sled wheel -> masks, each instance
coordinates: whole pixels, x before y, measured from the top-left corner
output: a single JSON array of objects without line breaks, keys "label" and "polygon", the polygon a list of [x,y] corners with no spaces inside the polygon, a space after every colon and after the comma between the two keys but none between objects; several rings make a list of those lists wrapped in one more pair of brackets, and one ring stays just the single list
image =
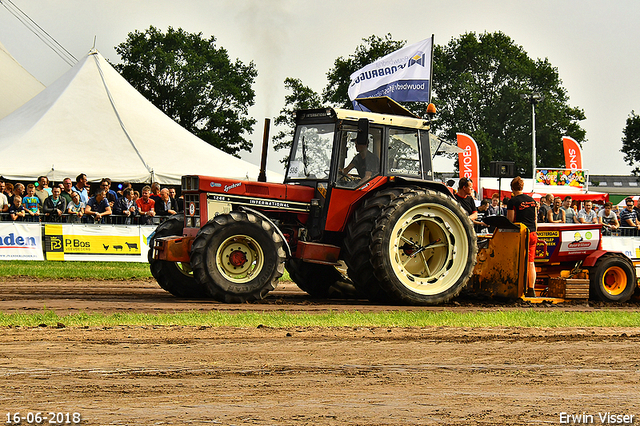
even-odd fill
[{"label": "sled wheel", "polygon": [[[194,298],[203,298],[210,297],[207,288],[197,283],[193,275],[190,264],[185,262],[172,262],[160,260],[156,260],[152,258],[152,250],[150,249],[148,255],[151,273],[157,281],[160,287],[177,297]],[[173,215],[159,225],[154,234],[148,243],[149,247],[153,248],[153,240],[158,237],[181,236],[183,231],[184,221],[183,215]]]},{"label": "sled wheel", "polygon": [[263,299],[267,293],[275,288],[284,271],[284,264],[286,257],[283,240],[270,223],[254,214],[234,211],[229,214],[217,216],[208,222],[198,233],[192,246],[191,263],[196,280],[207,287],[213,298],[221,302],[238,303]]},{"label": "sled wheel", "polygon": [[590,284],[592,295],[605,302],[623,302],[628,300],[633,294],[637,286],[634,267],[632,263],[626,258],[622,256],[614,254],[610,254],[602,257],[597,261],[595,267],[590,270]]}]

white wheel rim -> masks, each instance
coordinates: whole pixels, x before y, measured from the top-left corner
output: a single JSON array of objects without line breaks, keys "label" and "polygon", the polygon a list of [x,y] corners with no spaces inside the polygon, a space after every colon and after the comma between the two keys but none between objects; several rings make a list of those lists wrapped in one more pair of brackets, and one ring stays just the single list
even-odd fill
[{"label": "white wheel rim", "polygon": [[261,246],[252,238],[245,235],[237,235],[228,238],[219,246],[216,255],[216,265],[219,271],[226,279],[235,283],[245,283],[251,281],[261,271],[264,264],[264,256]]},{"label": "white wheel rim", "polygon": [[[469,251],[469,245],[464,227],[460,219],[449,209],[443,206],[435,204],[421,204],[406,211],[396,223],[392,231],[389,247],[390,262],[396,276],[405,287],[419,294],[428,295],[440,294],[455,285],[463,273],[467,265],[466,255]],[[460,252],[460,256],[455,255]]]}]

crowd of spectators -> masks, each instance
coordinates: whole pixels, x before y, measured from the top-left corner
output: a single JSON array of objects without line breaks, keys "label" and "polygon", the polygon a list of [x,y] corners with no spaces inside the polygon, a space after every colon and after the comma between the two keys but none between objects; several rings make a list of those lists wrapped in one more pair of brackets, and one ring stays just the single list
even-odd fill
[{"label": "crowd of spectators", "polygon": [[602,205],[596,205],[589,199],[579,204],[575,202],[569,194],[563,198],[548,194],[539,200],[537,223],[601,224],[603,235],[616,235],[633,236],[640,235],[640,199],[636,205],[632,197],[625,198],[626,208],[621,210],[610,202],[606,202]]},{"label": "crowd of spectators", "polygon": [[[569,194],[563,198],[548,194],[539,199],[537,211],[537,223],[601,224],[603,235],[640,236],[640,199],[635,203],[632,197],[626,197],[625,202],[626,208],[620,209],[609,201],[600,206],[595,205],[590,199],[579,203],[575,202]],[[477,234],[492,233],[493,229],[483,221],[486,217],[495,216],[507,216],[507,206],[509,198],[500,199],[498,194],[494,193],[491,199],[483,199],[479,201],[473,198],[473,191],[471,179],[461,178],[459,183],[458,190],[453,189],[454,181],[448,181],[446,185],[463,208],[468,213]],[[477,206],[471,206],[471,199]]]},{"label": "crowd of spectators", "polygon": [[119,185],[117,191],[111,188],[111,179],[104,177],[92,191],[86,175],[82,173],[76,177],[75,185],[71,178],[66,178],[59,184],[50,186],[49,179],[45,176],[40,176],[35,184],[10,183],[0,180],[0,220],[35,222],[90,223],[134,224],[157,224],[162,218],[182,211],[182,199],[176,199],[176,189],[171,187],[161,188],[160,184],[156,183],[142,187],[141,194],[128,182]]},{"label": "crowd of spectators", "polygon": [[632,197],[626,197],[625,202],[626,208],[621,210],[610,202],[606,202],[600,206],[596,206],[590,199],[582,202],[581,208],[577,208],[570,195],[563,198],[547,195],[541,199],[538,219],[538,223],[555,223],[598,224],[602,226],[603,235],[620,235],[631,236],[640,235],[640,200],[636,206]]}]

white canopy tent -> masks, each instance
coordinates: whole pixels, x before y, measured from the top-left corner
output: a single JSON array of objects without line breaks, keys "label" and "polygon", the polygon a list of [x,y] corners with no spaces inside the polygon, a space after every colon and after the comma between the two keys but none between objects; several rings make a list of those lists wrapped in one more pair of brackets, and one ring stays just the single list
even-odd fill
[{"label": "white canopy tent", "polygon": [[45,86],[19,64],[11,54],[6,49],[0,42],[0,120],[14,111],[44,89]]},{"label": "white canopy tent", "polygon": [[[108,176],[113,181],[127,181],[135,183],[155,181],[164,184],[179,184],[182,175],[197,174],[256,180],[259,172],[259,167],[216,149],[180,126],[153,105],[136,90],[96,51],[92,50],[79,63],[48,87],[20,108],[0,121],[0,175],[10,180],[30,180],[43,174],[55,181],[85,173],[91,182]],[[282,175],[267,173],[270,180],[281,181]]]}]

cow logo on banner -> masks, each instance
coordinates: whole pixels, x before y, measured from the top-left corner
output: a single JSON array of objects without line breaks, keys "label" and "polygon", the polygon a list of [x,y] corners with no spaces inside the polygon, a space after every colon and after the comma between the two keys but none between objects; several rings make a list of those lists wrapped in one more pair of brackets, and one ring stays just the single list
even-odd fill
[{"label": "cow logo on banner", "polygon": [[457,133],[457,139],[458,147],[462,150],[458,155],[460,178],[465,177],[472,180],[474,189],[478,194],[479,188],[479,154],[477,145],[474,139],[467,134]]},{"label": "cow logo on banner", "polygon": [[430,100],[433,40],[433,36],[420,42],[402,48],[383,57],[355,72],[350,77],[351,81],[348,90],[348,94],[356,109],[365,109],[360,105],[354,99],[386,96],[398,102],[426,102]]},{"label": "cow logo on banner", "polygon": [[578,143],[573,138],[566,136],[562,137],[565,161],[565,168],[569,169],[573,171],[577,170],[582,169],[582,154],[581,149]]}]

